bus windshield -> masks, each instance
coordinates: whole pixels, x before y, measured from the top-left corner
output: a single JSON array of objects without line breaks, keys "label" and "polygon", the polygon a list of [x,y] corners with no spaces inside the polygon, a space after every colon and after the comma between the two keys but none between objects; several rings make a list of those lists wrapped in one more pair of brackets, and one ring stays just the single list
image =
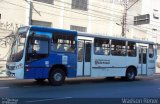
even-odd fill
[{"label": "bus windshield", "polygon": [[9,55],[8,61],[11,62],[17,62],[21,60],[23,56],[24,49],[26,38],[26,36],[28,28],[26,30],[26,27],[22,27],[24,28],[19,28],[16,34],[15,33],[15,38],[12,45],[11,50],[10,57]]}]

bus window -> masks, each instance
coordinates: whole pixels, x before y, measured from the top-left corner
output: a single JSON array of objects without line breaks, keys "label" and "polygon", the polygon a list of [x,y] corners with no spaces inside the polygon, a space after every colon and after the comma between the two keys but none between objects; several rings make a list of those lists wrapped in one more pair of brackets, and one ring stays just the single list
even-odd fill
[{"label": "bus window", "polygon": [[120,40],[112,40],[111,45],[111,54],[114,56],[125,56],[126,54],[126,44],[125,43],[127,42]]},{"label": "bus window", "polygon": [[134,42],[128,42],[128,45],[127,50],[128,56],[132,57],[136,57],[136,43]]},{"label": "bus window", "polygon": [[53,51],[62,52],[70,52],[74,53],[75,51],[75,36],[63,34],[59,34],[55,33],[53,35]]},{"label": "bus window", "polygon": [[78,62],[82,62],[83,58],[83,53],[84,45],[83,47],[84,43],[83,41],[78,41]]},{"label": "bus window", "polygon": [[107,39],[95,38],[94,47],[94,53],[98,55],[109,55],[110,53],[110,48],[109,39]]},{"label": "bus window", "polygon": [[29,61],[31,59],[39,59],[47,57],[49,53],[49,47],[48,49],[49,45],[49,40],[46,40],[42,38],[43,39],[39,38],[33,38],[32,40],[30,39],[28,48],[28,52],[29,58],[27,60]]},{"label": "bus window", "polygon": [[85,62],[90,62],[91,60],[91,44],[90,43],[86,43],[85,56]]},{"label": "bus window", "polygon": [[154,55],[154,50],[153,45],[150,44],[149,47],[149,56],[151,59]]}]

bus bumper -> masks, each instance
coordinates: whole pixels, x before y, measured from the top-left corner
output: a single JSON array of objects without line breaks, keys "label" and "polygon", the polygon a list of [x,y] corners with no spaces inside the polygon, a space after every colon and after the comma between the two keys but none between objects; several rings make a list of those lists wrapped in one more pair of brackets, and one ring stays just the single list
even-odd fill
[{"label": "bus bumper", "polygon": [[19,79],[23,79],[24,75],[22,72],[22,70],[21,72],[19,68],[18,70],[7,70],[6,74],[7,74],[8,77]]}]

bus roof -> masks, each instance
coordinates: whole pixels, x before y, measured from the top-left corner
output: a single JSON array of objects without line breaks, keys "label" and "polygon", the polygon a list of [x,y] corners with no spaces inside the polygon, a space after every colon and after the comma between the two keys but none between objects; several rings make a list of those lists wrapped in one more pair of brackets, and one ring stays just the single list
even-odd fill
[{"label": "bus roof", "polygon": [[60,33],[69,34],[73,34],[77,35],[77,31],[71,30],[60,29],[56,28],[46,27],[42,26],[38,26],[30,25],[29,28],[30,26],[30,30],[35,31],[40,31],[49,32],[54,33],[52,32]]},{"label": "bus roof", "polygon": [[131,39],[118,37],[107,36],[99,35],[95,34],[97,35],[93,34],[91,34],[82,32],[78,32],[78,36],[92,37],[101,38],[107,38],[112,39],[121,40],[130,41],[138,43],[151,44],[156,44],[154,42],[150,41],[146,41],[134,39]]},{"label": "bus roof", "polygon": [[150,41],[146,41],[134,39],[130,39],[117,37],[107,36],[100,35],[87,33],[81,32],[77,32],[78,31],[73,30],[69,30],[63,29],[54,28],[42,26],[38,26],[30,25],[29,28],[30,26],[30,30],[35,31],[39,31],[50,32],[54,33],[52,32],[60,33],[69,34],[73,34],[77,35],[77,33],[78,33],[78,36],[92,37],[101,38],[105,38],[114,39],[121,40],[132,41],[137,43],[152,44],[156,44],[154,42]]}]

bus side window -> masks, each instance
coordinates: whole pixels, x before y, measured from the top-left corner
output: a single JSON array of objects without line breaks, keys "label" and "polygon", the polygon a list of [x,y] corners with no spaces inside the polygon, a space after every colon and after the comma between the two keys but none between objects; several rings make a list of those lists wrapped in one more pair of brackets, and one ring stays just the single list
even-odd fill
[{"label": "bus side window", "polygon": [[75,36],[65,34],[57,33],[53,33],[53,51],[62,52],[70,52],[74,53],[76,48],[75,45],[76,47],[75,43],[76,44],[75,40]]},{"label": "bus side window", "polygon": [[57,50],[60,52],[65,52],[64,44],[59,44]]},{"label": "bus side window", "polygon": [[37,59],[41,59],[47,57],[49,53],[49,40],[47,39],[48,40],[41,38],[36,38],[32,39],[33,43],[32,44],[29,40],[28,52],[28,56],[29,56],[27,60],[28,61],[32,60],[32,59],[36,60]]},{"label": "bus side window", "polygon": [[128,42],[128,45],[127,50],[128,56],[135,57],[136,57],[136,43],[134,42]]},{"label": "bus side window", "polygon": [[149,58],[153,58],[154,54],[154,50],[153,45],[150,44],[149,47]]},{"label": "bus side window", "polygon": [[114,56],[126,56],[126,42],[121,40],[115,40],[113,39],[111,43],[111,54]]},{"label": "bus side window", "polygon": [[109,39],[97,38],[95,38],[94,42],[95,40],[94,45],[94,50],[95,54],[100,55],[109,55],[110,53],[110,48]]},{"label": "bus side window", "polygon": [[57,51],[58,45],[58,39],[55,37],[53,37],[52,42],[52,46],[53,44],[52,49],[53,51]]}]

